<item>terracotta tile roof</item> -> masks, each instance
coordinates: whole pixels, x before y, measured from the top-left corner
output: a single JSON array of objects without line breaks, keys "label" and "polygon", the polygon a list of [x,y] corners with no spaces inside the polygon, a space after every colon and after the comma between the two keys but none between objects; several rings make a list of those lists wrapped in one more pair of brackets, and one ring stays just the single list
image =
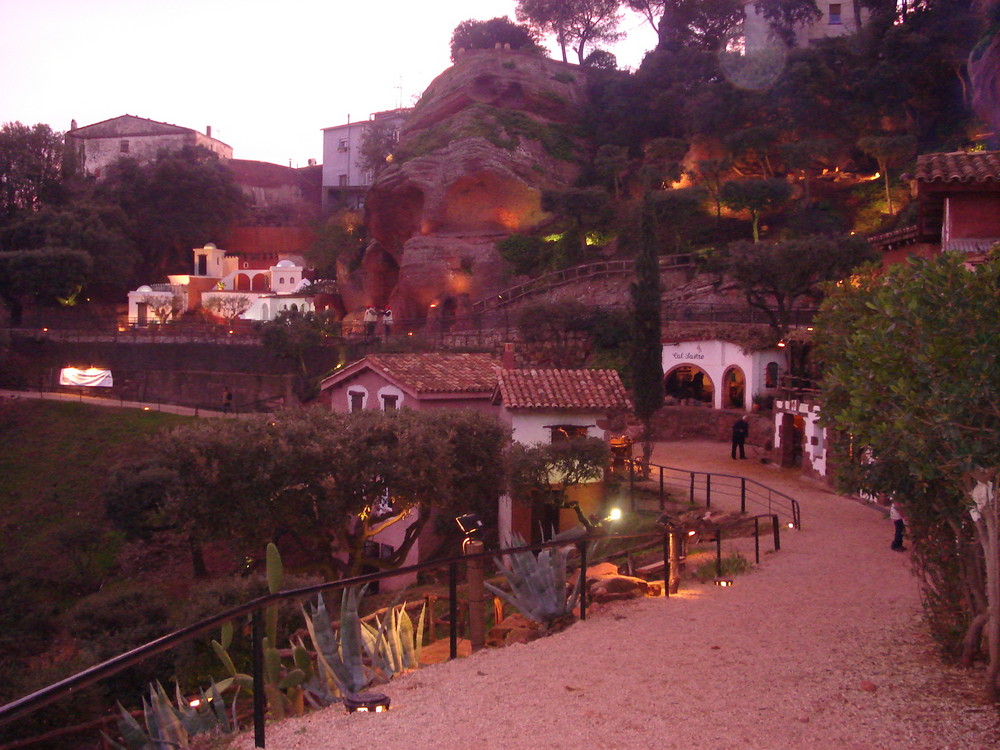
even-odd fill
[{"label": "terracotta tile roof", "polygon": [[463,393],[490,392],[495,388],[499,363],[492,355],[483,353],[405,353],[368,355],[364,361],[381,370],[389,377],[417,393],[440,392]]},{"label": "terracotta tile roof", "polygon": [[918,155],[915,176],[918,182],[961,183],[1000,182],[1000,152],[979,151],[981,152],[959,152]]},{"label": "terracotta tile roof", "polygon": [[261,161],[232,159],[226,163],[238,184],[257,187],[280,187],[288,185],[298,185],[300,178],[296,169],[281,165]]},{"label": "terracotta tile roof", "polygon": [[509,409],[597,409],[602,410],[631,408],[628,396],[617,372],[610,370],[511,369],[500,371],[498,390],[504,406]]}]

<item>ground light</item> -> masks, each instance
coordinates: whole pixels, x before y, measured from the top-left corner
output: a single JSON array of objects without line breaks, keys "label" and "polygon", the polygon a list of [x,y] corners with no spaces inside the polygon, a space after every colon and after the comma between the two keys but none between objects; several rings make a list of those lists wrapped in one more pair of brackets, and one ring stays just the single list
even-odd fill
[{"label": "ground light", "polygon": [[612,508],[606,520],[613,521],[617,521],[621,519],[622,515],[621,509],[617,508]]},{"label": "ground light", "polygon": [[714,585],[721,587],[731,587],[734,583],[733,579],[718,577],[714,579]]},{"label": "ground light", "polygon": [[390,699],[383,694],[367,692],[351,694],[343,698],[343,703],[348,713],[380,712],[384,712],[388,711],[390,704]]}]

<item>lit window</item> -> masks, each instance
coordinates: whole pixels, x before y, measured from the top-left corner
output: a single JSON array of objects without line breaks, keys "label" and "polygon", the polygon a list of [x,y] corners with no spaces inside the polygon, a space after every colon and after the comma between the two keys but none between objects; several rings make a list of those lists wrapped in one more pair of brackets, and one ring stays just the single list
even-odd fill
[{"label": "lit window", "polygon": [[554,425],[548,427],[551,431],[551,442],[554,443],[562,442],[577,438],[583,438],[588,436],[588,427],[577,425]]},{"label": "lit window", "polygon": [[841,16],[842,4],[839,3],[835,4],[830,4],[828,18],[829,16],[829,24],[834,25],[838,25],[842,24]]}]

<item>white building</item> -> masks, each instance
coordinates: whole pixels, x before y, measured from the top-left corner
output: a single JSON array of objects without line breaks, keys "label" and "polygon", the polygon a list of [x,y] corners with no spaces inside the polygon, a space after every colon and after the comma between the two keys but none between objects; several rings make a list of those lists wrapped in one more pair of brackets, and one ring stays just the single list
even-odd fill
[{"label": "white building", "polygon": [[85,174],[100,178],[107,167],[122,157],[130,158],[142,163],[152,162],[161,150],[178,151],[187,146],[201,146],[213,152],[223,159],[231,159],[233,154],[232,147],[212,137],[210,125],[203,134],[193,129],[125,114],[121,116],[83,127],[77,127],[74,120],[65,136],[67,150],[72,153],[79,169]]},{"label": "white building", "polygon": [[775,395],[779,381],[779,377],[785,368],[786,356],[782,350],[777,348],[760,351],[745,351],[739,344],[718,340],[698,340],[663,344],[662,363],[664,375],[665,395],[683,403],[701,403],[716,409],[748,409],[754,396]]},{"label": "white building", "polygon": [[400,130],[409,112],[409,107],[373,113],[369,119],[323,128],[322,203],[324,209],[343,207],[354,209],[363,209],[365,191],[373,182],[373,174],[362,166],[361,147],[365,133],[376,123],[387,126],[391,131],[394,140],[398,140]]},{"label": "white building", "polygon": [[[870,14],[869,10],[860,6],[860,0],[843,0],[839,2],[825,2],[821,0],[816,3],[821,15],[815,22],[797,26],[794,30],[794,46],[805,47],[816,40],[853,34],[859,31],[858,18],[855,12],[855,6],[859,5],[861,26],[867,22]],[[744,37],[746,50],[757,50],[773,44],[775,37],[767,22],[757,10],[753,1],[745,3]]]},{"label": "white building", "polygon": [[249,263],[209,242],[205,247],[193,249],[193,269],[191,274],[170,275],[168,284],[144,285],[128,294],[128,320],[131,325],[142,327],[154,322],[167,322],[187,312],[203,309],[220,318],[264,321],[272,320],[281,312],[303,312],[314,311],[313,295],[301,293],[304,286],[302,259],[285,258],[270,266],[251,268]]}]

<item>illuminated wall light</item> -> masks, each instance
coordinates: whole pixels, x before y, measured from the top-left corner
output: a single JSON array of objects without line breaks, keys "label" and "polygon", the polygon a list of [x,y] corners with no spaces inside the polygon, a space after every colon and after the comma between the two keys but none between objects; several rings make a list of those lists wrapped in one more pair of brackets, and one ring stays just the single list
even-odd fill
[{"label": "illuminated wall light", "polygon": [[734,582],[732,579],[722,578],[715,578],[713,583],[717,586],[722,587],[729,587],[733,586]]}]

